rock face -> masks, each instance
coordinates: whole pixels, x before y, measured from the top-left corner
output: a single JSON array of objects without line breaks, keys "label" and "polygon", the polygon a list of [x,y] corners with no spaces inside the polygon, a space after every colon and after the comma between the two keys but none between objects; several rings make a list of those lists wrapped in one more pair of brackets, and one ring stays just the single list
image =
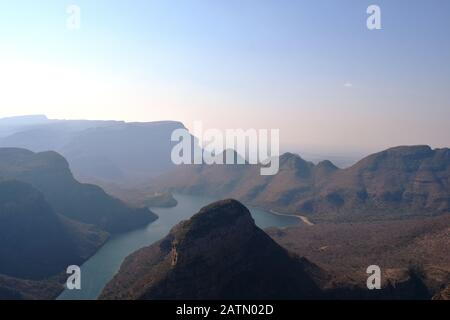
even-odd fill
[{"label": "rock face", "polygon": [[347,169],[339,169],[327,160],[316,165],[290,153],[283,154],[280,158],[280,170],[276,176],[261,176],[257,165],[220,165],[182,166],[172,173],[160,177],[154,183],[160,188],[172,189],[179,192],[236,198],[246,203],[283,212],[309,216],[313,219],[341,221],[376,220],[387,218],[396,218],[412,215],[432,215],[450,212],[450,148],[432,150],[429,146],[407,146],[393,148],[368,156]]},{"label": "rock face", "polygon": [[34,153],[28,150],[12,148],[0,148],[0,179],[7,180],[17,180],[25,182],[31,185],[42,193],[55,212],[75,221],[94,225],[109,232],[120,232],[143,226],[155,220],[157,216],[146,208],[138,209],[130,208],[120,201],[108,195],[100,188],[94,185],[82,184],[74,179],[67,162],[62,156],[54,152]]},{"label": "rock face", "polygon": [[179,224],[162,240],[129,256],[122,265],[120,271],[106,287],[101,295],[101,299],[308,299],[324,297],[317,283],[327,276],[320,269],[306,260],[289,253],[277,244],[261,230],[256,227],[248,209],[235,200],[223,200],[203,208],[189,220]]}]

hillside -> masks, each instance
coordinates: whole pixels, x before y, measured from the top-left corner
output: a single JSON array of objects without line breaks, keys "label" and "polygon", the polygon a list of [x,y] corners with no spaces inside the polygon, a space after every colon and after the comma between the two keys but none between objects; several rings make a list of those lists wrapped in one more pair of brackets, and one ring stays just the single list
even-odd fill
[{"label": "hillside", "polygon": [[94,227],[72,221],[55,213],[42,194],[27,183],[16,181],[0,181],[0,298],[52,298],[62,289],[55,276],[63,272],[70,265],[80,265],[95,252],[108,239],[108,234]]},{"label": "hillside", "polygon": [[450,257],[448,253],[450,246],[450,215],[442,215],[438,217],[425,217],[401,220],[349,223],[323,223],[312,226],[301,225],[281,230],[277,229],[268,230],[268,234],[281,245],[287,249],[304,257],[326,270],[332,271],[335,276],[343,281],[347,281],[350,277],[355,285],[364,287],[367,278],[366,269],[369,265],[379,265],[382,271],[382,280],[384,284],[390,279],[402,280],[409,271],[414,271],[428,291],[428,298],[439,292],[450,283]]},{"label": "hillside", "polygon": [[36,280],[32,280],[16,278],[0,274],[0,300],[48,300],[55,299],[60,294],[63,289],[62,281],[55,277],[50,279]]},{"label": "hillside", "polygon": [[100,188],[94,185],[82,184],[74,179],[67,162],[62,156],[54,152],[34,153],[28,150],[11,148],[0,148],[0,179],[19,180],[30,184],[42,193],[55,212],[66,217],[80,222],[94,225],[109,232],[121,232],[144,226],[158,218],[155,214],[144,208],[138,209],[130,208],[119,200],[108,195]]},{"label": "hillside", "polygon": [[2,181],[0,185],[0,233],[1,237],[0,246],[0,274],[5,274],[16,277],[32,279],[39,279],[55,274],[71,264],[76,264],[81,262],[93,253],[107,239],[106,234],[92,228],[88,229],[86,226],[80,227],[66,219],[58,216],[46,201],[41,193],[27,184],[15,181]]}]

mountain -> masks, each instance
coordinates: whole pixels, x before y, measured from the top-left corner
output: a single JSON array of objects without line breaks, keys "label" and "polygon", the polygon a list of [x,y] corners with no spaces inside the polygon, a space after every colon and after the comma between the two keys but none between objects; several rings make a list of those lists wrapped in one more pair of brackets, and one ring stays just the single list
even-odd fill
[{"label": "mountain", "polygon": [[38,298],[49,299],[55,297],[63,288],[58,279],[58,275],[63,273],[69,265],[80,265],[88,258],[107,240],[108,234],[94,227],[72,221],[56,213],[40,192],[27,183],[16,181],[0,181],[0,299],[34,299]]},{"label": "mountain", "polygon": [[450,148],[432,150],[429,146],[405,146],[388,149],[370,156],[360,161],[350,168],[337,172],[311,203],[313,210],[324,212],[330,209],[337,212],[350,211],[356,214],[363,215],[375,213],[382,215],[386,213],[396,216],[407,215],[431,215],[450,212]]},{"label": "mountain", "polygon": [[309,299],[322,297],[323,293],[317,283],[327,276],[320,269],[306,260],[290,253],[278,245],[274,241],[255,225],[248,209],[236,200],[224,200],[212,204],[203,208],[189,220],[182,222],[173,228],[167,236],[160,241],[133,254],[126,259],[119,272],[103,291],[100,299],[274,299]]},{"label": "mountain", "polygon": [[176,129],[185,128],[181,123],[173,121],[165,121],[142,123],[128,123],[120,121],[59,120],[51,120],[42,115],[32,117],[24,117],[0,119],[0,147],[24,148],[36,152],[40,152],[52,150],[58,152],[68,160],[75,176],[83,181],[103,185],[113,184],[134,186],[146,182],[151,178],[175,168],[170,157],[172,148],[174,144],[171,140],[171,134]]},{"label": "mountain", "polygon": [[75,180],[69,168],[67,161],[60,155],[54,152],[34,153],[28,150],[12,148],[0,148],[0,179],[7,180],[17,180],[28,183],[42,193],[55,212],[72,220],[94,225],[99,228],[113,233],[125,231],[143,226],[155,220],[157,216],[146,208],[135,209],[129,207],[120,201],[108,195],[100,188],[94,185],[82,184]]},{"label": "mountain", "polygon": [[393,148],[368,156],[349,168],[339,169],[329,161],[323,161],[317,164],[303,160],[300,156],[290,153],[286,153],[280,156],[280,170],[275,176],[261,176],[257,165],[183,165],[170,173],[162,175],[154,180],[148,192],[165,189],[194,194],[207,194],[212,196],[236,198],[246,203],[282,212],[308,216],[316,220],[333,220],[348,221],[390,218],[418,215],[432,215],[450,212],[450,148],[432,150],[429,146],[402,146]]}]

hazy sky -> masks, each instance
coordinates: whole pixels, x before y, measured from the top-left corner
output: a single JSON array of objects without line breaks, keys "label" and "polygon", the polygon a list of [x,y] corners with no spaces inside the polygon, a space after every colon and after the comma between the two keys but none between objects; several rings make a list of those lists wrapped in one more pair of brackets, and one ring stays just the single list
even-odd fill
[{"label": "hazy sky", "polygon": [[[130,121],[179,120],[190,128],[194,120],[202,120],[205,127],[232,128],[279,128],[284,148],[338,152],[352,150],[374,151],[389,146],[404,144],[429,144],[436,147],[450,146],[450,0],[400,0],[380,1],[350,0],[306,1],[284,0],[232,0],[88,1],[0,0],[0,117],[29,114],[45,114],[53,118],[117,119]],[[382,30],[367,30],[367,6],[377,4],[381,7]],[[81,9],[81,30],[69,30],[66,26],[68,4],[77,4]]]}]

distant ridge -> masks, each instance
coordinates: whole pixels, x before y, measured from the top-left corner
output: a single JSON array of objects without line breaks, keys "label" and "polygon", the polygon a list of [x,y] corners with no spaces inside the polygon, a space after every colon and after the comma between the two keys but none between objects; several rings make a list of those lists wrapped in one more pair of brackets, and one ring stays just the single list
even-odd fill
[{"label": "distant ridge", "polygon": [[171,134],[175,129],[184,128],[183,124],[177,121],[136,122],[87,120],[51,120],[39,115],[0,119],[0,147],[11,147],[28,149],[35,152],[56,151],[67,159],[75,176],[82,181],[108,186],[112,184],[123,186],[134,186],[148,182],[150,178],[169,171],[175,167],[170,158],[173,143],[171,139]]},{"label": "distant ridge", "polygon": [[432,149],[428,146],[399,146],[368,156],[349,168],[339,169],[329,161],[322,161],[316,165],[303,159],[296,154],[288,153],[281,155],[279,174],[272,176],[261,176],[257,165],[236,166],[208,165],[193,166],[185,165],[168,174],[158,177],[149,189],[162,188],[190,194],[206,194],[218,197],[230,197],[238,199],[246,203],[282,212],[308,216],[317,220],[337,220],[344,221],[380,219],[419,215],[432,215],[450,212],[450,152],[449,148]]},{"label": "distant ridge", "polygon": [[12,117],[0,118],[0,124],[5,125],[3,124],[11,125],[28,124],[45,122],[49,120],[46,115],[26,115],[22,116],[16,116]]}]

